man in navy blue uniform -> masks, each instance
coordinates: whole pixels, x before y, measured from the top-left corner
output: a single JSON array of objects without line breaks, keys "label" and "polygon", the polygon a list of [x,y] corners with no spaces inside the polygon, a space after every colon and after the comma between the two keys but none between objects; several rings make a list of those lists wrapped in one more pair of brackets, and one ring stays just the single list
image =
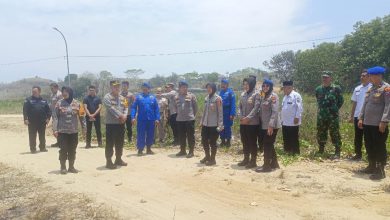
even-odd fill
[{"label": "man in navy blue uniform", "polygon": [[[137,127],[137,142],[138,154],[139,156],[143,155],[143,149],[147,146],[147,154],[153,154],[151,147],[154,142],[154,138],[155,126],[159,124],[160,118],[160,113],[158,103],[156,97],[150,93],[151,87],[149,83],[142,83],[142,93],[137,95],[133,104],[131,113],[132,123],[135,124],[138,120]],[[137,114],[137,119],[135,118]]]},{"label": "man in navy blue uniform", "polygon": [[31,153],[36,153],[36,137],[38,132],[39,138],[39,147],[41,152],[47,152],[46,145],[45,135],[46,125],[49,123],[51,115],[51,111],[47,101],[42,98],[40,94],[42,89],[38,86],[32,86],[32,96],[27,98],[24,103],[23,110],[24,124],[28,126],[29,137],[29,141],[30,149]]},{"label": "man in navy blue uniform", "polygon": [[223,146],[230,147],[231,143],[232,132],[231,127],[232,127],[234,118],[236,114],[236,106],[235,95],[234,91],[230,88],[229,87],[229,81],[226,79],[222,79],[221,82],[221,90],[219,96],[221,96],[223,105],[223,121],[224,129],[220,134],[221,142],[221,146]]}]

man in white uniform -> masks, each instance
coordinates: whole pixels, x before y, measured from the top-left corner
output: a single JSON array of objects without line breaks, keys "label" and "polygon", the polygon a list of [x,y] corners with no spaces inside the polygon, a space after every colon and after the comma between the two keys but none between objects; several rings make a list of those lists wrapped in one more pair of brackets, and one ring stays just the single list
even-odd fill
[{"label": "man in white uniform", "polygon": [[354,130],[355,132],[354,137],[355,155],[350,159],[353,160],[358,161],[362,159],[362,151],[363,133],[363,129],[358,128],[358,118],[365,100],[366,94],[368,90],[372,85],[369,81],[369,77],[367,73],[367,70],[363,70],[360,77],[361,85],[360,85],[355,88],[351,98],[352,104],[351,114],[350,119],[350,123],[354,123]]},{"label": "man in white uniform", "polygon": [[303,108],[302,98],[300,94],[293,90],[293,81],[284,81],[283,84],[284,98],[283,98],[281,115],[282,125],[282,132],[283,136],[284,148],[285,152],[291,154],[300,154],[299,143],[299,127],[301,123],[301,120]]}]

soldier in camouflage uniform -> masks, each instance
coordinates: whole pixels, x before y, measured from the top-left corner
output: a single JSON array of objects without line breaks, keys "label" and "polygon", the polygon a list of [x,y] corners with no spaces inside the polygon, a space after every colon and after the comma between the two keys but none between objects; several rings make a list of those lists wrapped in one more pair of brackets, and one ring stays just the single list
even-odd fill
[{"label": "soldier in camouflage uniform", "polygon": [[335,147],[335,153],[333,159],[340,159],[341,144],[342,145],[340,132],[339,131],[339,110],[343,104],[343,98],[340,86],[333,85],[332,81],[331,72],[325,71],[322,77],[323,84],[316,88],[315,92],[318,106],[317,123],[317,139],[319,146],[319,152],[320,154],[324,153],[325,144],[327,143],[328,129],[329,131],[332,143]]}]

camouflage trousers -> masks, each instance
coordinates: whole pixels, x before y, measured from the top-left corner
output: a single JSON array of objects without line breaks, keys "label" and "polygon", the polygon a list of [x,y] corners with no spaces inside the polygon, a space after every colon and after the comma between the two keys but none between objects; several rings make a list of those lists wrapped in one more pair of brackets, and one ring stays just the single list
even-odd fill
[{"label": "camouflage trousers", "polygon": [[337,117],[329,117],[323,118],[319,116],[317,118],[317,141],[320,147],[324,147],[327,141],[328,135],[328,130],[330,135],[332,143],[335,147],[336,151],[340,151],[341,145],[342,145],[340,132],[339,129],[339,118]]}]

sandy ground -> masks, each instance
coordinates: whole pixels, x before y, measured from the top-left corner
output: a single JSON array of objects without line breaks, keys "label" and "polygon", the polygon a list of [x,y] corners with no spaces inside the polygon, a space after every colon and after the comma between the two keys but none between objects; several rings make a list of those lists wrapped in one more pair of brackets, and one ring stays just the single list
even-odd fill
[{"label": "sandy ground", "polygon": [[[297,163],[268,174],[258,174],[251,170],[244,170],[234,165],[241,159],[239,155],[235,156],[219,154],[217,160],[218,165],[213,167],[205,167],[198,162],[202,155],[200,150],[193,159],[175,158],[176,149],[155,149],[156,155],[137,157],[134,151],[125,151],[124,158],[130,165],[116,170],[105,170],[104,149],[84,149],[84,143],[80,143],[77,153],[76,167],[82,171],[78,174],[59,175],[58,148],[48,148],[48,153],[29,154],[27,129],[22,124],[21,116],[13,115],[1,115],[0,120],[0,144],[1,148],[0,161],[9,165],[26,170],[35,176],[44,179],[53,187],[70,192],[84,193],[112,207],[125,219],[390,219],[390,178],[376,182],[368,180],[368,176],[357,174],[353,172],[366,164],[344,160],[336,162],[315,162],[305,161]],[[53,137],[47,136],[48,144],[53,143]]]}]

